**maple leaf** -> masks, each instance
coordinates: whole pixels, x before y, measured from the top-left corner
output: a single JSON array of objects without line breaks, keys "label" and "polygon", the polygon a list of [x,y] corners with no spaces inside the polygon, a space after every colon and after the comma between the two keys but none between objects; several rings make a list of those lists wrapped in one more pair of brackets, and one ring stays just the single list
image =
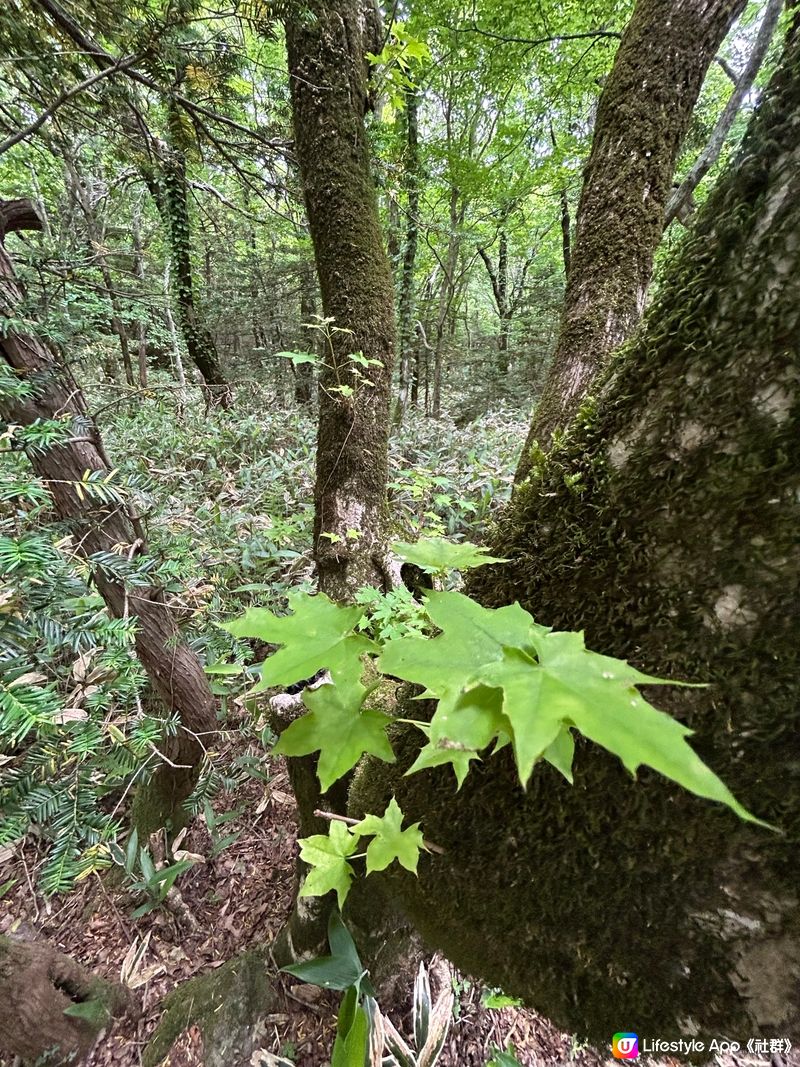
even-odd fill
[{"label": "maple leaf", "polygon": [[488,555],[488,549],[469,542],[456,543],[440,537],[422,538],[416,543],[394,542],[392,547],[400,558],[419,567],[428,573],[440,574],[452,569],[464,570],[494,563],[508,562],[508,560]]},{"label": "maple leaf", "polygon": [[286,646],[266,660],[263,665],[261,679],[250,692],[259,693],[272,686],[284,686],[312,677],[320,670],[329,670],[333,678],[361,678],[361,656],[365,653],[378,653],[378,646],[363,636],[352,632],[363,616],[363,608],[343,606],[335,603],[322,593],[313,596],[301,593],[290,598],[291,615],[278,616],[263,608],[249,608],[242,617],[221,627],[236,637],[254,638],[270,643]]},{"label": "maple leaf", "polygon": [[382,817],[368,814],[364,819],[352,828],[352,832],[362,836],[375,835],[367,848],[366,857],[367,874],[386,869],[395,858],[406,869],[416,874],[420,850],[424,845],[423,837],[419,827],[419,823],[415,823],[406,829],[402,829],[403,814],[394,796],[390,801]]},{"label": "maple leaf", "polygon": [[386,762],[394,762],[395,757],[384,730],[392,718],[379,711],[363,708],[364,697],[370,692],[356,679],[340,678],[336,685],[323,685],[316,689],[305,689],[302,699],[310,712],[293,721],[282,733],[273,751],[284,756],[303,756],[319,750],[317,771],[322,791],[326,792],[333,783],[349,771],[366,752]]},{"label": "maple leaf", "polygon": [[485,609],[465,595],[454,592],[429,591],[425,600],[425,612],[442,633],[433,639],[406,637],[391,641],[383,649],[379,666],[385,673],[426,686],[426,696],[444,697],[448,692],[458,692],[481,664],[501,659],[505,645],[529,645],[534,632],[546,632],[517,604],[497,609]]},{"label": "maple leaf", "polygon": [[311,867],[298,896],[322,896],[331,891],[336,890],[340,910],[343,906],[354,875],[353,869],[347,859],[357,848],[358,838],[352,834],[344,823],[334,820],[327,835],[315,835],[299,840],[301,858]]}]

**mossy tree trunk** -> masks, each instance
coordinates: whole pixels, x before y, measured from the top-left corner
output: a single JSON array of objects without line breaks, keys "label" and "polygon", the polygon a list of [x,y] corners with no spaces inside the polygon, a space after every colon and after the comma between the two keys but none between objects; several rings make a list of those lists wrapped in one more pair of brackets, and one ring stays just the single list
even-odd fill
[{"label": "mossy tree trunk", "polygon": [[[35,383],[27,396],[0,395],[0,414],[7,423],[28,426],[38,419],[73,418],[75,429],[73,439],[50,448],[32,450],[29,457],[32,467],[49,489],[56,513],[76,533],[76,549],[91,563],[95,553],[119,553],[121,545],[130,559],[147,550],[144,532],[137,517],[124,503],[104,503],[93,497],[86,473],[112,472],[97,428],[93,423],[80,387],[41,339],[8,330],[0,339],[0,355],[21,379]],[[216,731],[215,701],[198,658],[181,638],[162,590],[138,585],[127,587],[93,562],[93,579],[112,617],[137,616],[136,651],[154,689],[166,708],[179,716],[180,725],[175,734],[165,736],[160,749],[164,757],[142,795],[140,832],[150,832],[168,823],[179,824],[184,817],[182,806],[194,786],[210,735]],[[40,227],[29,201],[0,201],[0,313],[12,319],[24,295],[3,242],[4,233]]]},{"label": "mossy tree trunk", "polygon": [[521,793],[508,751],[484,759],[456,795],[449,772],[401,777],[420,741],[402,733],[398,767],[366,763],[351,788],[350,814],[381,810],[393,792],[410,822],[421,818],[425,834],[447,850],[393,888],[427,939],[463,968],[524,999],[559,1025],[602,1044],[623,1025],[649,1036],[800,1037],[800,920],[796,867],[800,828],[800,709],[797,702],[800,486],[800,38],[797,28],[740,151],[675,258],[641,330],[612,362],[592,404],[585,405],[564,441],[540,456],[495,533],[491,548],[513,562],[476,571],[469,591],[490,607],[518,601],[542,623],[586,632],[587,647],[629,659],[652,674],[708,683],[708,689],[658,689],[651,698],[694,730],[693,746],[750,810],[781,829],[780,835],[740,822],[728,809],[700,800],[646,770],[633,782],[618,760],[587,743],[577,744],[574,787],[547,765],[537,766],[526,794]]},{"label": "mossy tree trunk", "polygon": [[181,152],[166,149],[156,179],[150,178],[151,192],[155,181],[158,187],[154,197],[166,229],[172,265],[172,284],[178,320],[188,355],[202,376],[210,403],[226,409],[233,404],[233,393],[222,369],[215,342],[204,322],[198,304],[191,255],[191,239],[186,162]]},{"label": "mossy tree trunk", "polygon": [[[315,317],[317,313],[317,281],[313,262],[309,261],[301,267],[300,287],[300,309],[302,336],[300,349],[314,355],[319,355],[320,339],[319,331],[316,327]],[[309,363],[302,363],[295,367],[295,386],[294,391],[296,403],[303,406],[309,406],[313,403],[315,382],[313,365]]]},{"label": "mossy tree trunk", "polygon": [[[387,585],[385,548],[387,513],[386,497],[390,391],[395,338],[392,276],[382,239],[364,119],[368,104],[368,65],[364,52],[380,48],[380,29],[372,3],[361,0],[313,1],[285,19],[296,151],[319,278],[324,315],[332,320],[320,382],[314,541],[320,588],[336,599],[347,600],[361,584]],[[350,358],[353,352],[371,363],[365,365]]]},{"label": "mossy tree trunk", "polygon": [[[23,1062],[52,1065],[75,1064],[87,1054],[99,1034],[115,1016],[127,1009],[133,1002],[124,987],[93,975],[75,961],[48,944],[0,936],[0,1051],[19,1057]],[[68,1009],[80,1009],[81,1015],[64,1014]]]},{"label": "mossy tree trunk", "polygon": [[519,483],[530,470],[530,450],[535,441],[546,449],[554,432],[567,424],[608,356],[626,338],[641,316],[653,267],[653,258],[663,232],[666,205],[671,189],[675,163],[707,70],[731,24],[745,6],[742,0],[638,0],[599,102],[594,135],[578,209],[559,338],[545,385],[536,409],[515,479]]}]

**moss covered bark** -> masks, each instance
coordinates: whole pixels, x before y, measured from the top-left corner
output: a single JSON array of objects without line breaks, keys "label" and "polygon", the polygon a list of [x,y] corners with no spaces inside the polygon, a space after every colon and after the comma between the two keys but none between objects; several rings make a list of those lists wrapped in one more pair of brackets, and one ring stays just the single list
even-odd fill
[{"label": "moss covered bark", "polygon": [[541,398],[537,406],[517,475],[518,482],[529,472],[529,448],[536,440],[546,448],[553,433],[568,423],[597,372],[639,319],[652,273],[654,255],[663,231],[665,206],[671,190],[675,162],[706,73],[727,30],[745,6],[742,0],[638,0],[599,102],[594,134],[577,213],[575,242],[571,255],[559,338]]},{"label": "moss covered bark", "polygon": [[118,1015],[132,1007],[133,1002],[124,987],[93,975],[74,960],[47,944],[0,937],[0,1051],[20,1058],[22,1062],[43,1065],[77,1064],[87,1054],[102,1030]]},{"label": "moss covered bark", "polygon": [[537,767],[527,793],[520,792],[507,751],[480,764],[457,796],[447,773],[399,777],[420,742],[402,733],[397,768],[370,762],[351,788],[351,812],[380,811],[393,791],[409,820],[417,819],[448,854],[427,859],[419,879],[398,880],[395,891],[427,939],[459,965],[524,998],[560,1025],[605,1045],[613,1031],[627,1027],[647,1036],[800,1036],[800,932],[796,864],[800,822],[800,712],[797,699],[800,490],[800,166],[800,49],[796,31],[737,158],[680,251],[639,335],[616,357],[593,401],[585,403],[566,438],[547,456],[532,455],[532,472],[496,531],[492,548],[513,562],[475,573],[470,591],[490,607],[518,600],[545,624],[586,631],[588,647],[629,659],[654,674],[709,683],[707,690],[660,690],[652,698],[694,729],[694,747],[751,810],[781,828],[778,835],[743,824],[727,810],[697,799],[647,771],[633,782],[616,759],[585,743],[577,746],[574,788],[548,766]]},{"label": "moss covered bark", "polygon": [[[380,51],[380,26],[375,25],[373,5],[356,0],[303,3],[285,20],[296,150],[319,278],[324,315],[331,320],[324,368],[321,374],[315,498],[315,552],[321,588],[336,599],[348,599],[361,584],[385,585],[386,494],[390,388],[395,339],[392,277],[382,240],[364,120],[369,101],[367,51]],[[354,352],[375,363],[365,365],[349,358]]]},{"label": "moss covered bark", "polygon": [[267,1028],[266,1016],[277,1008],[276,994],[268,973],[268,953],[266,949],[253,949],[230,960],[220,968],[198,976],[181,984],[168,995],[164,1002],[164,1013],[142,1056],[143,1067],[159,1067],[172,1063],[171,1049],[183,1032],[190,1026],[198,1027],[202,1040],[202,1061],[205,1067],[250,1067],[252,1054],[266,1042]]}]

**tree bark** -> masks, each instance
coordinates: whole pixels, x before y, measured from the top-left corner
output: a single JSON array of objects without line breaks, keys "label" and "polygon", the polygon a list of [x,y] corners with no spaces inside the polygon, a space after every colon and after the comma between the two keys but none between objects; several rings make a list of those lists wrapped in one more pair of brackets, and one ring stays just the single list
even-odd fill
[{"label": "tree bark", "polygon": [[638,0],[599,102],[595,131],[581,195],[559,338],[543,392],[536,409],[516,475],[517,485],[529,474],[533,443],[547,449],[553,433],[566,427],[608,356],[628,335],[642,314],[655,252],[663,232],[665,207],[670,193],[675,162],[707,70],[728,29],[744,7],[744,0]]},{"label": "tree bark", "polygon": [[489,607],[520,601],[541,623],[586,632],[587,647],[630,660],[653,675],[709,683],[706,689],[658,689],[652,699],[696,731],[691,744],[750,810],[781,829],[780,835],[758,828],[646,771],[633,782],[619,761],[588,743],[577,744],[573,787],[547,765],[539,765],[523,795],[508,751],[484,759],[456,795],[448,771],[401,777],[420,741],[400,732],[396,769],[371,760],[361,766],[350,792],[350,813],[379,812],[394,793],[408,821],[422,820],[425,834],[447,852],[392,888],[425,937],[464,970],[521,997],[561,1027],[604,1045],[623,1020],[635,1020],[639,1034],[746,1040],[754,1035],[800,1039],[800,914],[795,867],[800,828],[800,709],[797,702],[800,488],[800,35],[797,29],[736,158],[673,261],[642,329],[609,367],[593,406],[570,436],[538,458],[490,541],[492,550],[513,562],[475,571],[468,589]]},{"label": "tree bark", "polygon": [[[136,205],[134,211],[132,232],[135,262],[135,272],[140,288],[140,296],[144,294],[145,272],[144,253],[141,235],[141,217],[140,206]],[[137,354],[138,372],[138,383],[140,388],[146,389],[148,381],[147,346],[147,331],[142,309],[140,309],[140,316],[137,325],[137,332],[138,350]]]},{"label": "tree bark", "polygon": [[[130,1008],[132,1001],[124,987],[93,975],[71,958],[45,943],[0,936],[0,1050],[29,1062],[45,1062],[52,1065],[75,1064],[86,1056],[100,1033],[112,1019]],[[77,1005],[83,1005],[87,1014],[81,1017],[64,1013]]]},{"label": "tree bark", "polygon": [[232,389],[222,370],[215,343],[198,309],[191,258],[190,224],[185,159],[179,152],[170,152],[169,157],[161,160],[158,173],[148,175],[147,180],[166,229],[172,264],[173,289],[179,324],[189,357],[201,373],[210,403],[227,410],[233,403]]},{"label": "tree bark", "polygon": [[[287,18],[286,30],[296,150],[319,278],[324,315],[332,320],[324,367],[321,372],[314,540],[320,588],[336,599],[347,600],[361,584],[386,585],[385,550],[387,518],[386,491],[390,393],[395,337],[392,278],[382,239],[364,122],[368,99],[368,66],[363,54],[374,46],[369,6],[357,0],[313,1],[304,16]],[[354,352],[375,363],[363,367],[349,357]]]},{"label": "tree bark", "polygon": [[[93,499],[87,477],[96,472],[111,473],[111,467],[80,388],[39,338],[10,331],[0,336],[0,355],[20,377],[35,386],[26,396],[0,395],[0,412],[7,423],[28,426],[37,419],[69,418],[76,427],[71,441],[29,454],[30,464],[49,489],[56,512],[76,533],[76,548],[89,562],[96,553],[118,553],[120,546],[132,556],[145,550],[145,537],[138,519],[124,504],[105,504]],[[162,744],[163,757],[143,796],[139,811],[142,830],[181,822],[183,803],[194,787],[209,736],[216,731],[215,703],[199,660],[181,638],[161,589],[138,586],[126,587],[93,562],[93,580],[113,617],[137,616],[136,651],[154,689],[169,711],[177,713],[181,722],[175,734],[166,736]],[[0,242],[0,312],[11,318],[24,295],[5,247]]]},{"label": "tree bark", "polygon": [[[313,262],[309,261],[301,270],[301,280],[300,307],[302,338],[301,349],[313,355],[319,355],[319,333],[313,320],[317,313],[316,278]],[[302,406],[309,406],[313,403],[315,383],[313,365],[309,363],[301,363],[295,369],[295,401]]]}]

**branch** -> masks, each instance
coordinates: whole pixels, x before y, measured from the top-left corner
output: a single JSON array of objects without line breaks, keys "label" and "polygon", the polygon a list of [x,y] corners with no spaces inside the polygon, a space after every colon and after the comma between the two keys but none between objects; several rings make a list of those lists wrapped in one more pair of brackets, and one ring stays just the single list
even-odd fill
[{"label": "branch", "polygon": [[[201,114],[240,132],[279,153],[289,146],[285,141],[267,139],[255,131],[178,93],[165,89],[154,80],[131,67],[126,67],[125,72],[129,78],[162,95],[168,93],[188,111]],[[90,36],[53,0],[31,0],[34,4],[49,15],[60,29],[98,64],[104,67],[117,65],[118,61]]]},{"label": "branch", "polygon": [[11,200],[0,200],[0,243],[1,245],[7,233],[23,231],[42,231],[43,223],[31,200],[24,198]]},{"label": "branch", "polygon": [[502,305],[502,297],[500,291],[498,278],[488,254],[482,246],[478,246],[477,250],[486,267],[491,283],[498,310],[499,311]]},{"label": "branch", "polygon": [[513,36],[507,36],[484,29],[473,23],[472,25],[464,28],[454,27],[455,32],[472,32],[488,38],[506,43],[516,43],[535,46],[565,41],[604,38],[621,39],[621,33],[616,31],[598,30],[572,34],[560,34],[538,38],[529,38]]},{"label": "branch", "polygon": [[734,90],[717,122],[705,148],[678,189],[672,195],[667,205],[665,226],[691,208],[691,196],[697,186],[717,160],[736,116],[752,86],[766,56],[777,23],[784,6],[784,0],[768,0],[757,36],[751,54]]},{"label": "branch", "polygon": [[39,130],[45,123],[62,105],[100,80],[110,75],[124,70],[135,62],[138,57],[130,56],[116,62],[113,66],[107,67],[64,92],[30,124],[0,143],[0,156],[17,144]]}]

